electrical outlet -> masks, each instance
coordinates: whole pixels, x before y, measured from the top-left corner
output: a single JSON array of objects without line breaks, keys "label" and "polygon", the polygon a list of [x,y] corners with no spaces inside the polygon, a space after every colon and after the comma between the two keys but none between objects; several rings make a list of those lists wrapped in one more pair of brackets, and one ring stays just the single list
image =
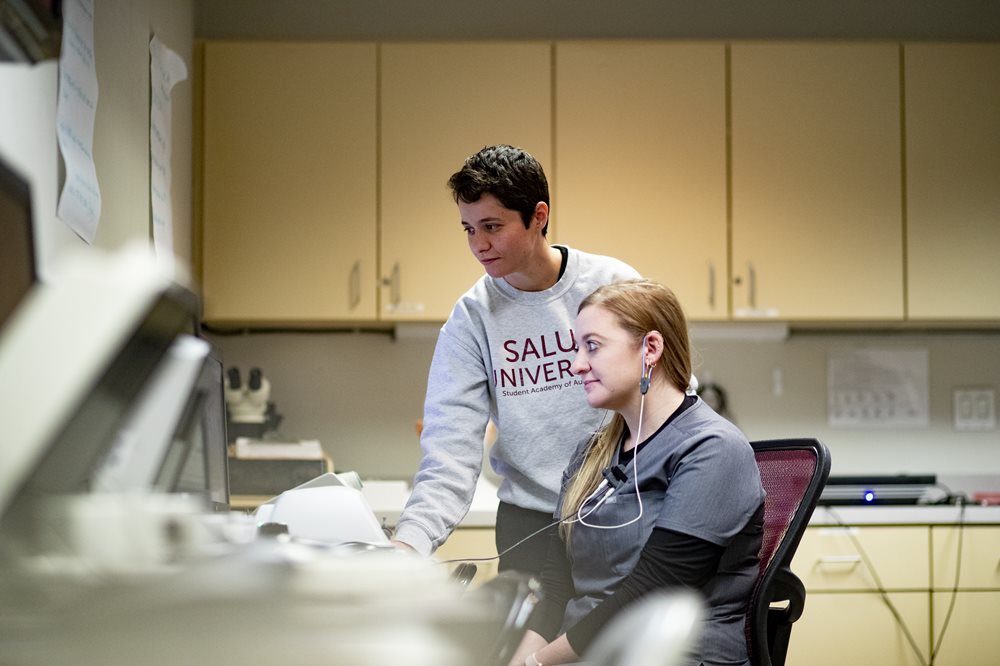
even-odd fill
[{"label": "electrical outlet", "polygon": [[961,388],[953,390],[954,428],[960,431],[987,431],[996,429],[995,395],[993,388]]}]

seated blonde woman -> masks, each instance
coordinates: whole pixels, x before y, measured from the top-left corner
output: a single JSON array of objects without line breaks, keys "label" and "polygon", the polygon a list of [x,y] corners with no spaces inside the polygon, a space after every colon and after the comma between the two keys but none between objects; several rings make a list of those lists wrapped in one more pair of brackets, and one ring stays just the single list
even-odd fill
[{"label": "seated blonde woman", "polygon": [[566,470],[556,517],[562,521],[559,532],[551,537],[542,578],[543,597],[529,621],[528,630],[512,660],[511,666],[564,664],[578,661],[601,629],[624,608],[652,591],[675,587],[696,589],[705,600],[706,614],[700,640],[690,657],[689,664],[750,664],[743,627],[757,573],[763,523],[763,490],[753,452],[744,434],[696,396],[686,394],[692,363],[686,321],[681,306],[670,289],[650,281],[634,280],[604,286],[582,301],[574,327],[579,349],[571,370],[582,380],[589,406],[613,411],[611,421],[581,447]]}]

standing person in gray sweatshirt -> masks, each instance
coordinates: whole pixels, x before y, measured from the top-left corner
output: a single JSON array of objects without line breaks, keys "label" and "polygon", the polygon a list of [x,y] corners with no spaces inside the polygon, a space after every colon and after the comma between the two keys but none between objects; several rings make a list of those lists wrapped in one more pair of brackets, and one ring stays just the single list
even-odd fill
[{"label": "standing person in gray sweatshirt", "polygon": [[443,543],[468,511],[481,469],[484,432],[491,417],[499,433],[490,453],[490,463],[501,479],[495,541],[500,555],[499,569],[539,573],[545,559],[546,534],[540,534],[506,553],[512,545],[550,524],[559,494],[562,473],[576,447],[598,429],[605,412],[589,408],[580,380],[569,370],[578,346],[572,327],[579,303],[598,287],[614,281],[638,277],[637,271],[621,261],[546,242],[550,200],[547,181],[541,165],[526,151],[507,145],[490,146],[469,157],[449,182],[472,253],[487,272],[459,299],[439,334],[429,374],[421,438],[423,456],[409,500],[396,526],[395,544],[428,556]]}]

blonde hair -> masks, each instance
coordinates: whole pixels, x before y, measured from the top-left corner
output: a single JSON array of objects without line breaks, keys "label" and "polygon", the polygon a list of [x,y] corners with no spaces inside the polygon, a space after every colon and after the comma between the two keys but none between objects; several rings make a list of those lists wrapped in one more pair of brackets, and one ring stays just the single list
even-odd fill
[{"label": "blonde hair", "polygon": [[[612,283],[599,288],[581,302],[577,313],[590,306],[600,307],[613,315],[618,325],[632,336],[638,346],[649,331],[659,331],[664,341],[664,348],[659,361],[653,371],[681,391],[685,391],[690,381],[692,369],[691,353],[686,320],[682,307],[674,294],[669,288],[652,281],[638,279]],[[610,463],[626,427],[624,418],[616,413],[608,424],[594,435],[586,450],[581,465],[569,482],[563,501],[560,532],[568,544],[572,534],[572,519],[579,512],[584,501],[596,489],[602,478],[602,472]]]}]

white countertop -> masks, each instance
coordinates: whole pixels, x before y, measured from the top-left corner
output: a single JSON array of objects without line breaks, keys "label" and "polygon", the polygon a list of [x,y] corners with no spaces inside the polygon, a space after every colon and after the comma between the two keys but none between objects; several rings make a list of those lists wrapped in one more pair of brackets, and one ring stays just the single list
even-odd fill
[{"label": "white countertop", "polygon": [[892,505],[888,506],[849,506],[817,507],[810,521],[810,525],[945,525],[958,524],[960,519],[963,524],[1000,524],[1000,506],[989,506],[967,505],[963,513],[960,507],[953,505]]},{"label": "white countertop", "polygon": [[[372,480],[363,482],[362,491],[379,521],[391,526],[395,525],[410,494],[410,489],[407,483],[402,481],[382,481]],[[497,496],[498,487],[481,475],[469,510],[459,527],[494,527],[497,508],[499,502]]]},{"label": "white countertop", "polygon": [[[953,505],[901,505],[897,506],[853,506],[817,507],[810,521],[810,525],[835,526],[840,524],[851,525],[949,525],[958,524],[960,517],[965,524],[1000,524],[1000,506],[989,506],[967,505],[963,515],[960,507]],[[409,495],[409,485],[402,481],[373,481],[364,481],[363,493],[379,521],[391,526],[395,525]],[[470,510],[459,527],[494,527],[498,503],[497,486],[485,478],[480,476]]]}]

